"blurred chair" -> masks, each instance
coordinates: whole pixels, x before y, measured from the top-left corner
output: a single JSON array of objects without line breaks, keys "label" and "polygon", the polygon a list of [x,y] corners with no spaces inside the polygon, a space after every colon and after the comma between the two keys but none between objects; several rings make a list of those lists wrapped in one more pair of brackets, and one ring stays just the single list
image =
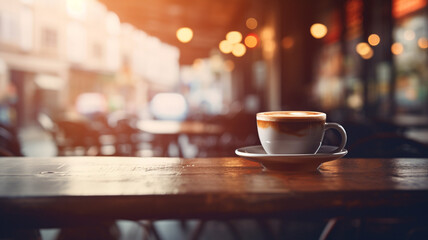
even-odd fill
[{"label": "blurred chair", "polygon": [[46,114],[41,112],[41,113],[38,114],[37,119],[37,120],[39,124],[42,128],[45,131],[49,133],[53,136],[55,135],[58,129],[57,128],[57,127],[51,118]]},{"label": "blurred chair", "polygon": [[[5,134],[4,129],[0,128],[0,156],[13,156],[13,154],[10,149],[10,142],[8,138],[8,136],[4,136]],[[6,135],[8,135],[7,133]]]},{"label": "blurred chair", "polygon": [[99,135],[97,132],[90,128],[86,122],[80,121],[59,120],[55,122],[55,128],[53,134],[54,139],[58,149],[58,155],[67,155],[70,151],[72,155],[77,154],[79,150],[83,150],[83,155],[87,155],[89,150],[96,146],[98,154],[100,148]]},{"label": "blurred chair", "polygon": [[3,140],[1,139],[0,138],[0,157],[14,156],[10,151],[2,146],[1,145],[2,145],[1,141]]},{"label": "blurred chair", "polygon": [[139,138],[141,131],[135,126],[136,124],[133,118],[129,117],[130,118],[124,118],[116,121],[116,125],[114,128],[114,132],[116,140],[115,145],[116,151],[116,155],[125,156],[134,156],[138,149],[138,144],[140,143]]},{"label": "blurred chair", "polygon": [[16,132],[15,130],[9,127],[2,125],[0,125],[0,156],[22,156],[21,147],[21,145],[17,137]]},{"label": "blurred chair", "polygon": [[225,132],[220,136],[216,151],[222,155],[220,156],[235,156],[235,149],[241,147],[260,144],[258,137],[257,130],[257,125],[255,116],[253,114],[244,112],[245,111],[240,111],[233,114],[229,115],[225,117],[221,124],[225,127]]}]

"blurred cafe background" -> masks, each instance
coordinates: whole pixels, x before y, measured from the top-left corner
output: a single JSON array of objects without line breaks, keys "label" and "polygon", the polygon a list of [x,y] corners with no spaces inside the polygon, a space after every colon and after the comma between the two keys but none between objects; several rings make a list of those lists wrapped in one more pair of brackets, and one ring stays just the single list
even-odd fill
[{"label": "blurred cafe background", "polygon": [[[339,122],[347,128],[349,157],[428,157],[428,29],[427,0],[327,0],[323,1],[237,0],[160,0],[156,1],[136,0],[121,1],[107,0],[0,0],[0,155],[33,156],[77,155],[122,156],[175,156],[190,157],[233,156],[235,148],[259,144],[254,116],[257,112],[275,110],[311,110],[327,112],[329,121]],[[329,132],[324,141],[334,145],[338,137]]]}]

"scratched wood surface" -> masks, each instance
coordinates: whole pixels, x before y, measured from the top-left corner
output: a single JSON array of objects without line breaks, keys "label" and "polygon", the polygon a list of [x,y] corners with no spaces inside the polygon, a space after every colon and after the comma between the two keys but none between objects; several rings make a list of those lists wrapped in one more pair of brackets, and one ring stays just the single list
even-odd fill
[{"label": "scratched wood surface", "polygon": [[266,171],[257,163],[240,158],[204,158],[194,159],[172,158],[94,157],[18,158],[0,158],[0,225],[20,224],[27,226],[54,226],[98,220],[121,219],[212,218],[266,217],[301,218],[374,215],[379,216],[428,216],[428,159],[341,159],[323,164],[317,172],[286,172]]}]

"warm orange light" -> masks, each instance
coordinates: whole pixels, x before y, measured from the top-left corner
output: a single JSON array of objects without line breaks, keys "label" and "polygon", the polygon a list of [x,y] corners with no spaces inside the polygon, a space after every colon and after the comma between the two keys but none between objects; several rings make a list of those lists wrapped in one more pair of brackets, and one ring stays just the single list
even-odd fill
[{"label": "warm orange light", "polygon": [[276,47],[276,43],[273,41],[265,41],[263,45],[264,51],[271,53],[273,53],[275,51]]},{"label": "warm orange light", "polygon": [[187,43],[191,41],[193,37],[193,33],[192,29],[191,29],[187,27],[183,27],[183,28],[178,29],[176,33],[177,38],[180,42]]},{"label": "warm orange light", "polygon": [[235,65],[233,61],[231,60],[226,60],[224,63],[225,70],[229,72],[232,72],[235,67]]},{"label": "warm orange light", "polygon": [[357,44],[356,48],[356,52],[362,56],[365,55],[369,54],[372,50],[369,44],[364,42],[361,42]]},{"label": "warm orange light", "polygon": [[365,54],[364,54],[360,56],[364,59],[368,59],[372,58],[374,53],[372,49],[370,48],[368,52]]},{"label": "warm orange light", "polygon": [[412,40],[415,38],[415,32],[412,30],[407,30],[404,32],[404,36],[405,40],[411,41]]},{"label": "warm orange light", "polygon": [[362,97],[360,95],[353,93],[355,94],[350,95],[347,99],[347,103],[351,108],[356,109],[360,109],[362,107],[363,103]]},{"label": "warm orange light", "polygon": [[226,36],[226,40],[233,44],[236,43],[237,43],[241,42],[242,38],[242,34],[240,32],[236,31],[230,31],[232,32],[228,32]]},{"label": "warm orange light", "polygon": [[400,55],[404,50],[404,49],[402,44],[397,42],[397,43],[392,44],[391,48],[391,52],[395,55]]},{"label": "warm orange light", "polygon": [[66,6],[68,13],[69,13],[73,16],[76,16],[81,17],[85,14],[86,8],[86,2],[83,0],[67,0],[66,2]]},{"label": "warm orange light", "polygon": [[289,49],[293,47],[294,45],[294,39],[292,37],[286,36],[288,37],[284,37],[282,40],[282,47],[285,49]]},{"label": "warm orange light", "polygon": [[395,18],[399,18],[408,14],[416,11],[426,6],[427,2],[427,0],[395,0],[393,1],[392,2],[392,11],[393,15]]},{"label": "warm orange light", "polygon": [[238,44],[234,44],[233,47],[232,54],[237,57],[241,57],[246,53],[246,49],[245,45],[241,43],[236,43]]},{"label": "warm orange light", "polygon": [[422,49],[427,49],[428,47],[428,39],[424,37],[422,37],[418,39],[418,46]]},{"label": "warm orange light", "polygon": [[248,35],[247,35],[244,41],[245,45],[249,48],[253,48],[257,46],[258,42],[258,39],[256,35],[254,34],[250,34]]},{"label": "warm orange light", "polygon": [[368,43],[373,46],[377,46],[380,42],[380,37],[376,34],[371,34],[368,38]]},{"label": "warm orange light", "polygon": [[328,30],[326,26],[322,24],[318,23],[316,23],[312,25],[310,29],[311,34],[314,38],[318,39],[322,38],[326,35]]},{"label": "warm orange light", "polygon": [[192,64],[193,69],[198,70],[196,69],[200,69],[203,63],[203,60],[199,58],[195,59],[193,62],[193,66]]},{"label": "warm orange light", "polygon": [[233,48],[233,44],[226,40],[224,40],[220,42],[219,47],[220,51],[223,53],[227,54],[232,52]]},{"label": "warm orange light", "polygon": [[257,28],[258,23],[256,19],[252,17],[248,18],[246,21],[246,25],[249,29],[253,30],[253,29]]},{"label": "warm orange light", "polygon": [[271,27],[267,27],[263,28],[263,29],[260,34],[261,36],[262,41],[267,41],[271,40],[275,37],[275,33],[273,28]]}]

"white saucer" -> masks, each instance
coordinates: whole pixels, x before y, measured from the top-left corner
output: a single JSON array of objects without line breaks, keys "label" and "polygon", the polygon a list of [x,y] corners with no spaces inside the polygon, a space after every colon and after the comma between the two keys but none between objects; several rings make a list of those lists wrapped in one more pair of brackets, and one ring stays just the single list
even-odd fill
[{"label": "white saucer", "polygon": [[338,159],[346,155],[348,151],[345,149],[339,152],[332,152],[338,147],[330,146],[321,146],[319,150],[316,154],[267,154],[261,145],[251,146],[236,149],[235,152],[237,155],[245,158],[252,161],[259,162],[265,169],[274,170],[279,170],[283,171],[292,170],[315,171],[322,163]]}]

